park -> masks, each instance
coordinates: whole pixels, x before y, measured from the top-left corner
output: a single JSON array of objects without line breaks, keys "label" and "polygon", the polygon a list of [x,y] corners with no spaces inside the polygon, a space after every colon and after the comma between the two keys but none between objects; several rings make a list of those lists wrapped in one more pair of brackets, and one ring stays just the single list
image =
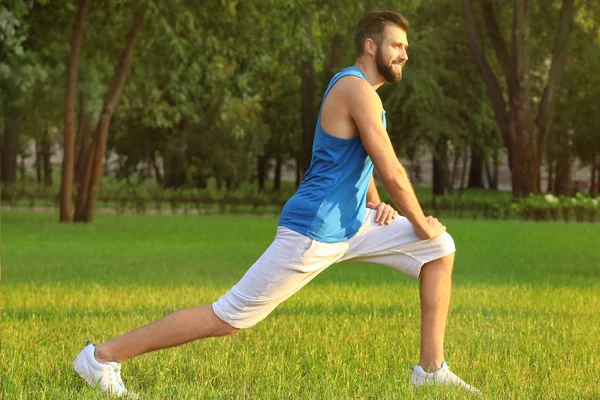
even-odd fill
[{"label": "park", "polygon": [[[1,397],[8,399],[108,398],[81,379],[70,364],[89,340],[100,344],[180,310],[215,302],[232,288],[275,240],[290,200],[311,183],[318,158],[325,95],[339,70],[356,64],[355,29],[360,17],[373,8],[398,11],[409,20],[407,60],[400,83],[386,83],[376,92],[382,102],[388,140],[405,170],[422,213],[438,218],[456,244],[451,301],[444,340],[445,356],[453,372],[492,399],[600,399],[600,203],[600,117],[596,109],[600,83],[600,3],[581,0],[448,0],[342,1],[282,0],[197,2],[85,0],[59,2],[14,0],[0,6],[1,320]],[[429,399],[482,398],[459,388],[436,385],[415,388],[408,379],[419,356],[421,322],[419,282],[393,269],[351,260],[331,265],[254,326],[222,338],[211,337],[131,358],[122,364],[123,383],[131,393],[151,399]],[[372,184],[382,205],[390,205],[416,227],[411,208],[402,203],[374,154]],[[365,132],[358,136],[370,150]]]}]

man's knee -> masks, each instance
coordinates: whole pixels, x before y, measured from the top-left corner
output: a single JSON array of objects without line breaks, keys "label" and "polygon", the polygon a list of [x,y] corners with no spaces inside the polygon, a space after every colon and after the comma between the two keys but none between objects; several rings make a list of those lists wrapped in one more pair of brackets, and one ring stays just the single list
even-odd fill
[{"label": "man's knee", "polygon": [[445,232],[437,239],[438,245],[442,254],[445,255],[441,258],[449,257],[454,258],[454,254],[456,250],[455,244],[452,237],[449,233]]},{"label": "man's knee", "polygon": [[232,335],[240,331],[241,329],[234,327],[226,322],[220,320],[219,326],[217,328],[214,336],[227,336]]},{"label": "man's knee", "polygon": [[234,334],[240,331],[240,329],[234,326],[229,322],[232,320],[225,318],[226,313],[225,315],[215,312],[215,307],[216,303],[211,304],[211,308],[213,319],[212,325],[213,327],[213,336],[226,336]]},{"label": "man's knee", "polygon": [[424,264],[422,268],[426,270],[431,269],[444,270],[451,274],[453,269],[455,254],[455,244],[453,239],[449,233],[444,232],[440,237],[436,238],[436,244],[438,247],[438,252],[442,255],[438,258]]},{"label": "man's knee", "polygon": [[451,281],[453,272],[454,258],[454,253],[452,253],[426,263],[422,266],[419,277],[421,280],[427,277],[437,277],[438,279],[442,278]]},{"label": "man's knee", "polygon": [[227,327],[226,334],[228,335],[232,335],[240,331],[242,329],[236,328],[234,327],[228,324],[227,323]]},{"label": "man's knee", "polygon": [[456,250],[454,241],[451,235],[445,232],[437,238],[438,253],[442,255],[438,259],[434,260],[448,268],[452,269],[454,263],[454,259]]}]

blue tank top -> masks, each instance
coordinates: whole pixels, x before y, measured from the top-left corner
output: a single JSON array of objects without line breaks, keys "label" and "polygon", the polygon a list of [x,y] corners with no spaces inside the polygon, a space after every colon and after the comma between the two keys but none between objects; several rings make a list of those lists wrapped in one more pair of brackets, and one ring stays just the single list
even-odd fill
[{"label": "blue tank top", "polygon": [[[321,242],[334,243],[349,239],[357,233],[361,226],[366,212],[366,196],[373,170],[373,164],[364,147],[359,136],[348,139],[339,138],[326,133],[321,126],[321,113],[319,113],[314,140],[310,167],[297,191],[286,203],[280,216],[279,226],[283,226]],[[361,70],[355,67],[349,67],[343,69],[332,78],[323,97],[321,107],[329,91],[340,78],[347,76],[354,76],[367,80]],[[384,109],[382,116],[384,127],[386,122]]]}]

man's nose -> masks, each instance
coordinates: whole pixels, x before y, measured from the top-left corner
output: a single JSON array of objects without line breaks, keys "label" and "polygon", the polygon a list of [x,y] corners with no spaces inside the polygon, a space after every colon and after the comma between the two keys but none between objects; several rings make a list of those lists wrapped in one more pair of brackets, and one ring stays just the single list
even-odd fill
[{"label": "man's nose", "polygon": [[406,49],[402,49],[400,53],[399,59],[400,57],[401,62],[406,62],[408,59],[408,57]]}]

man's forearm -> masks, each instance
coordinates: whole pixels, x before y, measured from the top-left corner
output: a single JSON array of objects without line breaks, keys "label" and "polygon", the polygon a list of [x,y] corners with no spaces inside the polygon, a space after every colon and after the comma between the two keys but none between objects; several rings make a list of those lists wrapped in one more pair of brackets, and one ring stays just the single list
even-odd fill
[{"label": "man's forearm", "polygon": [[422,237],[429,237],[430,228],[415,193],[404,167],[400,166],[400,170],[395,174],[394,178],[383,182],[385,188],[392,201],[401,213],[405,217],[410,221],[418,235]]},{"label": "man's forearm", "polygon": [[379,196],[373,174],[368,188],[367,195],[367,203],[372,203],[376,205],[380,204],[381,202],[380,196]]}]

